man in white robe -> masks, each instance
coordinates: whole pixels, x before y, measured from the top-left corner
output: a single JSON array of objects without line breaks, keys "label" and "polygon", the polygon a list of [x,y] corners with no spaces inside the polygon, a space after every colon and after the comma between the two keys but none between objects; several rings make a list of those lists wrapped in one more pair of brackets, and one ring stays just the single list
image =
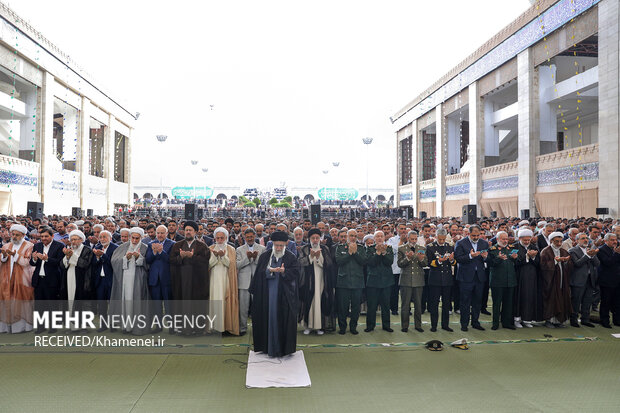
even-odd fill
[{"label": "man in white robe", "polygon": [[223,227],[219,227],[214,231],[215,243],[210,247],[211,251],[209,262],[210,273],[209,304],[209,313],[211,317],[216,316],[213,325],[213,330],[220,332],[226,331],[231,334],[239,335],[239,308],[236,263],[236,252],[235,248],[227,244],[229,235],[227,230]]}]

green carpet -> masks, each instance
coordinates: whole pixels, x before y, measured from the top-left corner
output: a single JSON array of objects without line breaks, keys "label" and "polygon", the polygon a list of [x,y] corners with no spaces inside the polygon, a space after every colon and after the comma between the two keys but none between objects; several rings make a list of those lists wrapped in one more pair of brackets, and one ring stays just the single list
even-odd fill
[{"label": "green carpet", "polygon": [[[206,349],[195,339],[164,335],[171,344],[186,344],[160,353],[151,349],[66,349],[49,351],[31,346],[34,337],[32,333],[0,337],[0,411],[118,411],[122,412],[185,411],[245,411],[256,408],[266,412],[312,412],[347,411],[351,412],[406,411],[444,412],[451,411],[511,411],[575,411],[618,412],[620,404],[619,380],[620,339],[611,338],[611,333],[620,333],[620,329],[586,328],[547,329],[539,326],[533,329],[431,333],[427,324],[425,333],[396,331],[390,334],[381,330],[356,336],[350,334],[298,335],[298,343],[304,352],[313,387],[304,389],[245,389],[245,366],[251,336],[212,339]],[[450,348],[440,352],[427,351],[421,344],[436,337],[446,343],[464,337],[474,342],[467,351]],[[521,340],[516,343],[502,341]]]}]

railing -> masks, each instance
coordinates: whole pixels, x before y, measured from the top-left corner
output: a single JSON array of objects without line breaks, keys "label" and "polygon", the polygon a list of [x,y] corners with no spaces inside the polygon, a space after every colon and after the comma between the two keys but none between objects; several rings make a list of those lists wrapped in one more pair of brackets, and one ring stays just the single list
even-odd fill
[{"label": "railing", "polygon": [[484,168],[481,169],[481,174],[482,180],[504,177],[518,175],[518,165],[517,161],[515,161]]},{"label": "railing", "polygon": [[598,162],[599,158],[599,143],[586,145],[538,156],[536,158],[536,170],[545,170],[559,168],[569,166],[594,162]]}]

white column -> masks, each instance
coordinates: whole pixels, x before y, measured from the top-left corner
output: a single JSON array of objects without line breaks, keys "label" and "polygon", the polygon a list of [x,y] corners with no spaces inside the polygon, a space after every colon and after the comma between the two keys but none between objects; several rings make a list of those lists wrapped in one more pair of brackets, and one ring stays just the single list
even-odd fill
[{"label": "white column", "polygon": [[89,155],[90,149],[89,145],[90,137],[90,101],[87,97],[82,97],[82,105],[80,115],[77,155],[77,171],[79,174],[79,190],[80,208],[84,211],[86,210],[88,191],[87,177],[89,174]]},{"label": "white column", "polygon": [[617,0],[603,0],[598,4],[599,44],[598,66],[599,74],[599,175],[598,207],[609,208],[610,215],[616,218],[620,217],[620,195],[619,188],[620,148],[619,144],[620,134],[619,122],[620,114],[619,92],[620,80],[619,62],[620,46],[619,4]]},{"label": "white column", "polygon": [[447,131],[443,124],[443,117],[444,117],[442,104],[440,104],[435,108],[436,120],[436,172],[435,176],[436,184],[436,216],[441,217],[443,216],[443,202],[445,198],[445,160],[446,154],[444,149],[447,136],[446,138]]},{"label": "white column", "polygon": [[538,89],[537,72],[533,64],[532,54],[529,48],[517,55],[518,75],[518,210],[530,209],[530,216],[536,216],[534,193],[536,188],[536,157],[538,153],[538,134],[539,130],[538,111]]},{"label": "white column", "polygon": [[112,194],[114,178],[114,151],[115,129],[115,118],[113,115],[109,115],[108,127],[105,128],[104,141],[105,148],[104,153],[105,170],[104,172],[107,182],[106,200],[107,206],[107,214],[114,214],[113,208],[114,209]]},{"label": "white column", "polygon": [[[541,98],[539,104],[540,130],[540,153],[543,154],[554,152],[557,150],[557,104],[550,104]],[[553,87],[556,74],[556,69],[555,65],[547,66],[542,65],[538,67],[539,96],[542,97],[547,89]]]},{"label": "white column", "polygon": [[39,190],[40,190],[41,200],[44,204],[44,212],[49,214],[59,212],[51,210],[54,208],[45,207],[45,202],[52,202],[54,196],[52,186],[52,178],[54,174],[53,168],[54,160],[53,133],[54,99],[53,91],[55,79],[50,73],[44,71],[41,93],[41,109],[39,121],[41,131],[38,146],[40,165]]},{"label": "white column", "polygon": [[460,167],[460,131],[459,118],[446,118],[447,132],[448,153],[446,154],[447,158],[447,167],[446,174],[451,174],[453,169],[455,173],[459,173]]},{"label": "white column", "polygon": [[396,152],[397,156],[396,169],[396,184],[394,193],[395,201],[394,205],[397,207],[401,207],[400,196],[401,177],[402,169],[401,171],[402,165],[402,157],[403,155],[401,151],[401,141],[399,140],[398,131],[395,132],[396,140]]},{"label": "white column", "polygon": [[[478,205],[482,195],[482,179],[481,170],[485,165],[484,161],[485,159],[485,113],[483,110],[482,98],[479,97],[477,81],[469,86],[468,95],[469,93],[469,163],[471,166],[469,173],[469,203]],[[477,207],[478,216],[481,216],[481,208]]]},{"label": "white column", "polygon": [[126,179],[128,186],[128,196],[127,205],[131,207],[133,203],[132,175],[131,161],[132,143],[132,133],[133,129],[130,127],[126,141],[127,142],[126,147],[125,163],[126,167]]},{"label": "white column", "polygon": [[419,182],[421,178],[420,169],[421,169],[422,149],[420,142],[420,133],[417,127],[417,120],[414,120],[411,125],[412,137],[412,156],[411,160],[412,182],[411,186],[412,196],[412,205],[414,212],[414,216],[418,216],[419,190]]}]

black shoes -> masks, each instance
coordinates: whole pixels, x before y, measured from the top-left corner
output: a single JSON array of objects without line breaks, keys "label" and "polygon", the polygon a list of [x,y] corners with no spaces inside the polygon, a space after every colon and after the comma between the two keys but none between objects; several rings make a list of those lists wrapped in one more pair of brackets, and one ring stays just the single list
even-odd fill
[{"label": "black shoes", "polygon": [[461,329],[461,331],[466,332],[468,331],[468,327],[466,326],[462,326]]},{"label": "black shoes", "polygon": [[492,314],[487,310],[485,309],[483,310],[481,310],[481,314],[490,315]]},{"label": "black shoes", "polygon": [[453,332],[454,330],[449,327],[442,327],[442,329],[448,332]]},{"label": "black shoes", "polygon": [[367,333],[372,331],[375,329],[373,328],[368,327],[364,329],[364,332],[368,332]]},{"label": "black shoes", "polygon": [[406,333],[407,331],[408,333],[408,328],[402,328],[401,331]]},{"label": "black shoes", "polygon": [[577,321],[571,321],[570,324],[573,327],[579,328],[580,326]]},{"label": "black shoes", "polygon": [[431,327],[430,331],[432,332],[436,332],[437,330],[438,329],[434,326],[432,327]]},{"label": "black shoes", "polygon": [[497,331],[499,327],[498,325],[494,325],[490,328],[495,331],[496,329]]},{"label": "black shoes", "polygon": [[425,331],[421,328],[417,327],[414,329],[419,332],[423,332]]},{"label": "black shoes", "polygon": [[596,326],[593,323],[589,322],[585,321],[587,322],[582,321],[581,324],[582,325],[588,327],[592,327],[592,328]]},{"label": "black shoes", "polygon": [[601,325],[605,328],[611,329],[612,328],[610,324],[608,323],[601,323]]},{"label": "black shoes", "polygon": [[[107,327],[103,326],[98,329],[96,331],[99,333],[103,332],[107,330]],[[151,334],[153,334],[152,331]],[[161,329],[160,330],[161,332]]]},{"label": "black shoes", "polygon": [[477,329],[475,330],[485,331],[485,328],[478,324],[476,325],[472,325],[472,328]]},{"label": "black shoes", "polygon": [[388,327],[383,327],[382,329],[385,331],[392,333],[394,330],[392,328]]},{"label": "black shoes", "polygon": [[338,334],[343,335],[347,332],[346,331],[342,329],[340,329],[338,333]]},{"label": "black shoes", "polygon": [[351,328],[353,329],[350,329],[350,332],[354,335],[356,335],[360,333],[355,329]]}]

